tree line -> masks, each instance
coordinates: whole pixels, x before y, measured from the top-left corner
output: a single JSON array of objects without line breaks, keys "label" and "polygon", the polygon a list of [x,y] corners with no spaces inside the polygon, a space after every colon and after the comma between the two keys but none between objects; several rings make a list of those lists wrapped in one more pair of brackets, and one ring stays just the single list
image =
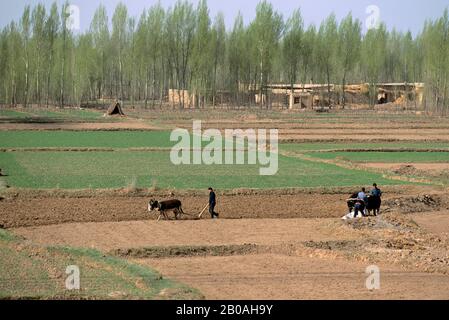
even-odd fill
[{"label": "tree line", "polygon": [[130,16],[125,4],[118,4],[110,21],[105,7],[100,5],[95,13],[88,30],[82,33],[74,33],[68,26],[68,3],[59,8],[55,2],[48,10],[43,4],[26,7],[20,20],[12,22],[0,32],[0,103],[8,105],[79,105],[104,98],[115,98],[131,104],[143,104],[148,107],[160,106],[165,100],[169,89],[187,90],[197,95],[196,107],[215,106],[221,93],[226,92],[234,105],[246,105],[245,92],[252,90],[262,94],[267,83],[279,83],[292,85],[296,83],[316,83],[329,84],[370,83],[373,93],[378,82],[422,82],[426,83],[425,107],[443,114],[449,109],[449,20],[447,8],[440,18],[426,22],[422,31],[415,36],[408,32],[389,31],[384,23],[363,33],[362,22],[349,14],[339,22],[333,13],[318,26],[304,24],[300,9],[296,10],[286,19],[264,0],[257,5],[255,19],[245,25],[242,15],[238,14],[231,29],[226,30],[223,13],[211,18],[206,0],[200,0],[197,6],[187,1],[179,0],[174,6],[166,9],[159,3],[143,11],[139,18]]}]

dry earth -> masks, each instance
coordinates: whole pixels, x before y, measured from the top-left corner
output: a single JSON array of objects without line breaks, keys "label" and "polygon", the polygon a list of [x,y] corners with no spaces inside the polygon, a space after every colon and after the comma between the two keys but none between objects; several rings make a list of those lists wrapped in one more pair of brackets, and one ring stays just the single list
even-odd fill
[{"label": "dry earth", "polygon": [[[149,248],[167,248],[191,246],[213,247],[218,245],[227,246],[250,244],[262,248],[260,252],[237,253],[229,256],[172,256],[136,259],[130,254],[129,259],[141,264],[153,267],[166,276],[183,282],[198,289],[209,299],[449,299],[449,268],[444,262],[437,264],[441,271],[430,271],[424,268],[427,264],[414,263],[417,258],[408,252],[412,249],[421,251],[408,232],[404,233],[377,222],[374,229],[368,232],[365,223],[371,220],[360,220],[361,224],[348,225],[339,219],[275,219],[175,221],[164,222],[144,221],[93,223],[81,223],[12,229],[16,233],[35,243],[45,245],[69,245],[79,247],[93,247],[108,252],[118,249]],[[381,273],[381,288],[378,292],[366,290],[366,267],[373,264],[379,266]],[[419,242],[427,245],[426,253],[437,255],[441,252],[426,239]]]},{"label": "dry earth", "polygon": [[[0,200],[0,225],[6,228],[37,226],[79,222],[114,222],[144,220],[153,220],[157,217],[147,211],[147,205],[150,198],[163,199],[173,198],[173,196],[158,196],[154,195],[142,196],[110,195],[96,195],[74,196],[63,192],[59,195],[16,193],[12,192]],[[346,200],[353,191],[348,191],[343,194],[304,193],[280,194],[274,191],[270,193],[253,194],[219,195],[216,211],[225,219],[296,218],[339,218],[347,211]],[[408,207],[408,212],[418,211],[439,210],[439,205],[443,208],[449,208],[449,202],[445,198],[437,195],[445,191],[424,187],[411,186],[402,188],[401,193],[397,193],[394,189],[385,189],[384,199],[385,205],[397,206],[411,203]],[[184,210],[187,214],[184,219],[193,220],[208,202],[207,195],[176,195],[183,203]],[[442,203],[437,203],[431,207],[425,205],[421,206],[419,199],[413,203],[408,198],[416,199],[415,194],[428,195],[436,194],[435,199],[441,198]]]},{"label": "dry earth", "polygon": [[[59,197],[26,197],[6,198],[1,202],[0,211],[0,224],[8,228],[14,227],[48,225],[75,222],[96,222],[117,221],[152,220],[157,217],[147,212],[148,197],[93,197],[81,198]],[[250,218],[304,218],[341,217],[341,213],[346,211],[345,199],[348,195],[320,195],[320,201],[316,202],[316,195],[310,194],[302,194],[298,195],[286,195],[220,196],[217,210],[223,218],[231,219]],[[181,197],[186,214],[197,215],[208,201],[207,196],[188,196]],[[328,203],[334,203],[335,207],[330,211]],[[185,216],[186,219],[192,219],[192,216]]]},{"label": "dry earth", "polygon": [[[449,163],[412,163],[413,167],[419,170],[428,171],[440,171],[449,170]],[[363,166],[370,168],[382,169],[391,170],[397,170],[404,166],[410,165],[410,163],[364,163]]]},{"label": "dry earth", "polygon": [[72,131],[95,130],[159,130],[159,127],[150,124],[142,121],[130,119],[128,119],[118,122],[91,122],[93,123],[86,122],[72,123],[68,122],[38,123],[0,123],[0,130],[6,131],[11,130],[67,130]]},{"label": "dry earth", "polygon": [[381,289],[377,291],[368,291],[365,285],[367,277],[365,270],[369,264],[332,258],[322,258],[302,256],[288,256],[272,254],[262,254],[245,256],[169,259],[150,259],[136,260],[140,264],[152,266],[167,276],[181,281],[199,289],[209,299],[254,299],[263,300],[280,299],[284,300],[295,299],[415,299],[449,299],[449,275],[430,274],[419,272],[405,272],[398,267],[384,266],[379,266],[381,271]]},{"label": "dry earth", "polygon": [[223,220],[181,221],[165,221],[161,222],[151,221],[143,221],[92,223],[79,223],[14,229],[14,232],[39,244],[46,245],[54,244],[61,245],[71,245],[77,247],[93,247],[97,249],[108,251],[116,249],[134,248],[158,246],[198,246],[247,244],[266,245],[279,245],[287,243],[300,243],[304,241],[329,241],[333,239],[349,240],[355,238],[356,233],[340,229],[334,225],[335,219],[261,219],[239,220]]}]

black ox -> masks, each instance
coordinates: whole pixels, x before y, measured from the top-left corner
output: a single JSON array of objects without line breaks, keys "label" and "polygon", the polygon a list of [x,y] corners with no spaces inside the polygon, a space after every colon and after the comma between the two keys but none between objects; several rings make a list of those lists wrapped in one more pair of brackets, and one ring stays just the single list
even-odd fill
[{"label": "black ox", "polygon": [[[377,216],[380,212],[381,204],[382,202],[380,196],[368,195],[367,198],[368,200],[366,204],[365,204],[368,215],[371,215],[372,212],[374,216]],[[354,193],[351,197],[347,202],[349,210],[349,212],[353,212],[358,197],[358,193]],[[364,207],[361,209],[363,210],[366,208]]]},{"label": "black ox", "polygon": [[155,211],[159,213],[158,220],[157,218],[158,222],[163,216],[165,220],[169,220],[168,219],[167,211],[173,211],[175,216],[175,219],[178,220],[184,212],[183,213],[182,205],[181,201],[177,200],[173,200],[163,201],[159,202],[155,200],[151,200],[148,205],[148,211],[151,212],[155,212]]}]

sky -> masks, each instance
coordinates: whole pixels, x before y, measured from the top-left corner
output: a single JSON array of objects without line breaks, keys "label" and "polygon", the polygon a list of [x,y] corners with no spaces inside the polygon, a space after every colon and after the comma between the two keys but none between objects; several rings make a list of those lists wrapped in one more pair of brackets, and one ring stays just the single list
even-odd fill
[{"label": "sky", "polygon": [[[339,21],[350,12],[357,18],[361,19],[364,30],[378,16],[380,21],[385,22],[389,30],[394,28],[399,31],[410,31],[415,35],[421,31],[427,19],[435,19],[441,17],[445,8],[449,8],[449,0],[270,0],[274,8],[283,15],[286,20],[294,9],[300,8],[306,25],[313,24],[318,25],[334,11]],[[174,5],[175,0],[69,0],[69,3],[79,8],[79,29],[82,33],[88,29],[94,13],[99,4],[105,5],[108,11],[109,18],[111,19],[116,5],[121,1],[127,5],[129,14],[138,18],[144,9],[148,8],[160,1],[163,6],[167,8]],[[238,12],[242,13],[245,23],[249,23],[255,16],[255,8],[260,0],[208,0],[208,4],[212,18],[221,11],[224,15],[228,29],[232,28],[234,20]],[[55,0],[16,0],[0,0],[0,27],[2,28],[13,20],[18,21],[26,5],[34,5],[38,3],[44,3],[48,9]],[[65,0],[56,0],[59,5],[63,4]],[[199,0],[190,0],[195,6]]]}]

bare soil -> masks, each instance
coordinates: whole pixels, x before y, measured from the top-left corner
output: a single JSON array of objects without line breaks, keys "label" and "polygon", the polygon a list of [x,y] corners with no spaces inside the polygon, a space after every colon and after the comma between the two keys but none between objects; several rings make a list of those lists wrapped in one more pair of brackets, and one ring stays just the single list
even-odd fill
[{"label": "bare soil", "polygon": [[449,237],[449,211],[438,211],[438,212],[414,214],[411,216],[415,222],[428,232],[438,235],[443,236]]},{"label": "bare soil", "polygon": [[[5,228],[40,226],[68,223],[95,222],[149,221],[157,219],[157,215],[149,213],[147,209],[150,198],[163,199],[177,198],[182,201],[185,214],[181,219],[186,220],[196,220],[198,215],[208,201],[207,195],[182,195],[158,197],[154,195],[142,196],[118,196],[111,194],[89,196],[89,192],[79,196],[55,192],[53,196],[45,193],[27,194],[10,194],[2,197],[0,209],[0,224]],[[246,193],[220,195],[216,210],[220,215],[220,219],[279,219],[312,218],[341,218],[347,211],[346,199],[353,191],[349,191],[343,194],[303,193],[282,194],[277,192],[256,194]],[[422,187],[410,187],[409,192],[419,193],[423,196],[410,196],[407,192],[401,195],[392,193],[385,193],[383,211],[397,211],[409,213],[427,211],[435,211],[449,208],[449,202],[436,191]],[[432,195],[433,202],[426,202],[423,195]],[[206,212],[202,219],[210,218]],[[168,215],[172,220],[175,215]]]},{"label": "bare soil", "polygon": [[299,243],[310,240],[321,241],[336,239],[354,239],[356,233],[349,230],[340,230],[334,219],[251,219],[249,220],[213,220],[191,221],[166,221],[162,222],[150,221],[142,221],[64,224],[38,227],[12,229],[15,233],[41,245],[69,245],[77,247],[87,247],[107,251],[117,249],[140,248],[160,246],[205,246],[250,244],[263,245],[281,245],[287,243]]},{"label": "bare soil", "polygon": [[[68,197],[26,197],[5,198],[0,207],[0,223],[6,228],[47,225],[76,222],[100,222],[146,220],[155,220],[157,216],[146,211],[150,197],[118,197],[108,196],[72,198]],[[346,210],[346,201],[347,195],[320,195],[320,201],[316,201],[316,194],[300,194],[298,195],[232,195],[220,196],[216,210],[223,219],[234,219],[249,218],[253,219],[266,218],[300,218],[341,217]],[[207,196],[187,196],[178,198],[182,199],[184,211],[188,214],[183,219],[194,219],[208,202]],[[329,203],[336,204],[330,210]],[[203,218],[209,217],[207,211]]]},{"label": "bare soil", "polygon": [[[449,163],[413,163],[413,167],[419,170],[430,171],[442,171],[449,170]],[[365,163],[362,165],[368,168],[382,169],[391,170],[397,170],[404,166],[410,165],[410,163]]]},{"label": "bare soil", "polygon": [[418,133],[414,134],[394,135],[384,135],[380,134],[372,135],[359,135],[358,133],[350,134],[341,134],[337,132],[328,131],[330,133],[326,135],[320,134],[311,134],[307,135],[295,134],[288,134],[284,135],[280,134],[279,141],[286,142],[314,142],[353,141],[370,143],[368,142],[380,142],[409,141],[414,141],[423,142],[427,141],[436,142],[445,142],[449,141],[449,135],[444,135],[422,134]]},{"label": "bare soil", "polygon": [[4,123],[0,124],[0,129],[5,131],[10,130],[65,130],[72,131],[95,130],[161,130],[156,126],[154,126],[146,122],[131,119],[127,119],[119,122],[92,122],[94,123],[87,122],[73,123],[65,122],[45,123]]},{"label": "bare soil", "polygon": [[[102,192],[80,191],[67,192],[55,190],[50,192],[38,191],[29,192],[13,190],[2,195],[0,210],[0,225],[6,228],[28,227],[68,223],[91,222],[149,221],[157,219],[156,215],[148,212],[147,207],[150,199],[168,199],[177,198],[181,200],[186,214],[182,219],[187,220],[196,220],[199,213],[208,202],[208,196],[198,192],[185,192],[174,195],[163,195],[159,193],[152,194],[147,191],[137,191],[128,195],[122,191],[106,191]],[[245,190],[235,190],[219,196],[216,210],[220,215],[220,219],[274,219],[309,218],[341,218],[347,211],[346,198],[355,191],[347,189],[334,194],[332,190],[324,191],[300,191],[291,190],[264,192]],[[417,186],[409,186],[396,191],[397,187],[389,187],[384,189],[384,200],[383,211],[395,211],[407,213],[430,211],[449,209],[449,201],[444,196],[445,190],[433,187]],[[209,219],[207,211],[202,218]],[[174,219],[174,214],[168,216]]]},{"label": "bare soil", "polygon": [[167,276],[197,288],[209,299],[227,300],[234,299],[262,300],[305,299],[363,299],[367,300],[376,299],[449,299],[449,276],[445,275],[416,272],[404,272],[401,268],[381,265],[381,290],[368,291],[365,285],[368,275],[364,273],[368,263],[349,261],[337,258],[298,256],[290,256],[274,254],[256,255],[221,257],[193,257],[178,259],[150,259],[136,260],[136,262],[155,268]]},{"label": "bare soil", "polygon": [[[428,232],[413,221],[399,213],[348,222],[333,218],[309,219],[265,219],[176,221],[144,221],[67,224],[13,229],[14,233],[40,245],[66,245],[95,248],[129,258],[135,262],[155,268],[166,276],[183,282],[198,289],[209,299],[449,299],[449,241]],[[365,286],[366,277],[365,268],[374,264],[381,269],[381,291],[368,291]]]}]

